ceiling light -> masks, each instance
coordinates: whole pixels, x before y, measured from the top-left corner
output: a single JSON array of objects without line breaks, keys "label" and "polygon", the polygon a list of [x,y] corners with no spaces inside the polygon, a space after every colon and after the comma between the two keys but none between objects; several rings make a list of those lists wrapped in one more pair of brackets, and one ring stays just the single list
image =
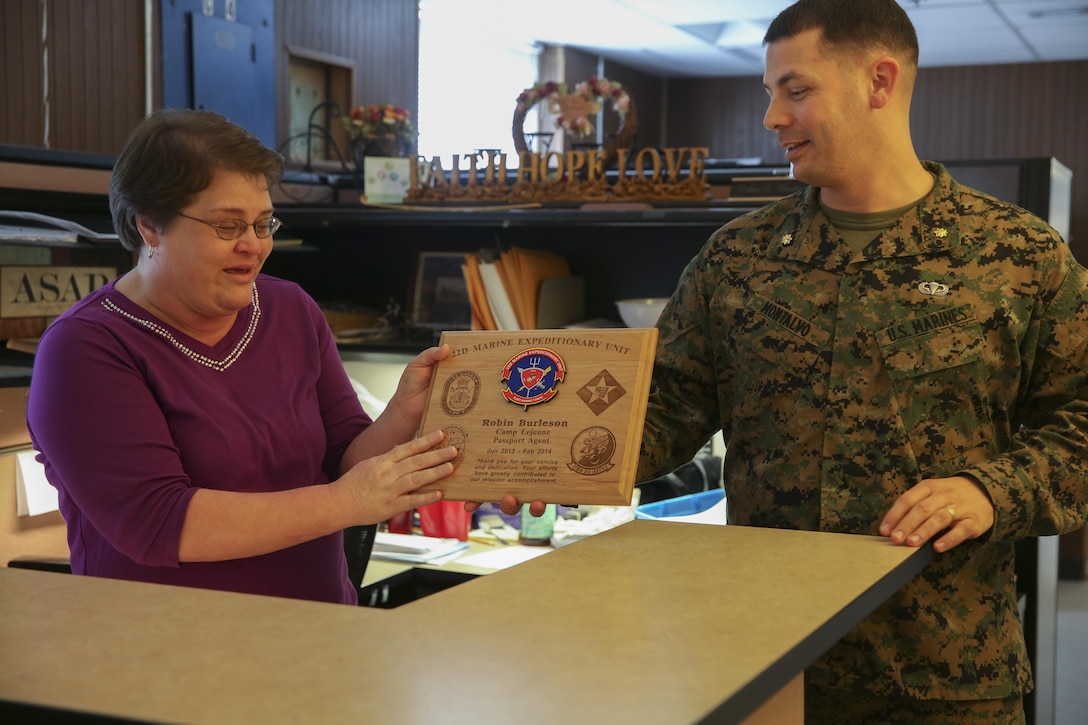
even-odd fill
[{"label": "ceiling light", "polygon": [[758,24],[752,21],[742,20],[742,21],[725,22],[721,34],[717,37],[716,45],[723,48],[732,47],[745,47],[761,45],[765,35],[766,27],[769,23]]},{"label": "ceiling light", "polygon": [[1029,17],[1036,19],[1055,17],[1074,16],[1088,16],[1088,4],[1087,6],[1038,10],[1032,10],[1028,12]]}]

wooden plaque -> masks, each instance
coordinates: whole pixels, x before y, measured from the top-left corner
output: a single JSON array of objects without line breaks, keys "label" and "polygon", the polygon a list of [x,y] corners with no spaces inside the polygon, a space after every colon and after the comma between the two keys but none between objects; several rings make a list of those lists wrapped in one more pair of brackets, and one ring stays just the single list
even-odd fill
[{"label": "wooden plaque", "polygon": [[657,329],[608,328],[587,330],[477,331],[445,331],[440,342],[450,344],[453,354],[436,367],[420,433],[442,428],[459,451],[452,476],[422,489],[442,489],[447,500],[491,502],[511,493],[523,502],[534,500],[573,505],[630,505],[633,490],[657,338]]}]

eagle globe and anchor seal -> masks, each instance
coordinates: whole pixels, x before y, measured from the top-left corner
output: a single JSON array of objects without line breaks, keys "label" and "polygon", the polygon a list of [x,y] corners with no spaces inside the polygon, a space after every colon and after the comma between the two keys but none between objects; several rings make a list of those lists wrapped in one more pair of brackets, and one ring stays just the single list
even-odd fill
[{"label": "eagle globe and anchor seal", "polygon": [[565,374],[565,366],[561,357],[552,350],[544,348],[532,348],[514,355],[504,366],[500,380],[506,384],[502,391],[503,397],[510,402],[522,406],[526,410],[531,406],[549,401],[558,393],[556,386],[563,381]]}]

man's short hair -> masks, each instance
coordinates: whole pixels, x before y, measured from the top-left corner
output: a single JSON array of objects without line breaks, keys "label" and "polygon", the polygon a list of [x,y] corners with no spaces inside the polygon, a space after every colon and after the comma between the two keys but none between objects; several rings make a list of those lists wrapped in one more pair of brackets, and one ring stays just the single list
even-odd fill
[{"label": "man's short hair", "polygon": [[913,67],[917,67],[919,52],[917,36],[913,25],[903,8],[894,0],[799,0],[779,14],[771,23],[763,40],[764,45],[795,36],[810,29],[821,29],[823,42],[836,47],[865,51],[884,50],[896,53]]}]

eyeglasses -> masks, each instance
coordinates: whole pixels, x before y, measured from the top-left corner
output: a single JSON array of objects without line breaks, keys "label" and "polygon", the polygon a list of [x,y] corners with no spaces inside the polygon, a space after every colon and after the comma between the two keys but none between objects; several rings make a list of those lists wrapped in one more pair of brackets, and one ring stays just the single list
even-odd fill
[{"label": "eyeglasses", "polygon": [[177,211],[177,215],[212,227],[219,238],[230,241],[235,240],[244,235],[248,228],[252,226],[258,238],[267,238],[271,236],[282,226],[282,222],[276,217],[269,217],[258,221],[251,224],[239,219],[233,219],[218,223],[213,223],[187,215]]}]

